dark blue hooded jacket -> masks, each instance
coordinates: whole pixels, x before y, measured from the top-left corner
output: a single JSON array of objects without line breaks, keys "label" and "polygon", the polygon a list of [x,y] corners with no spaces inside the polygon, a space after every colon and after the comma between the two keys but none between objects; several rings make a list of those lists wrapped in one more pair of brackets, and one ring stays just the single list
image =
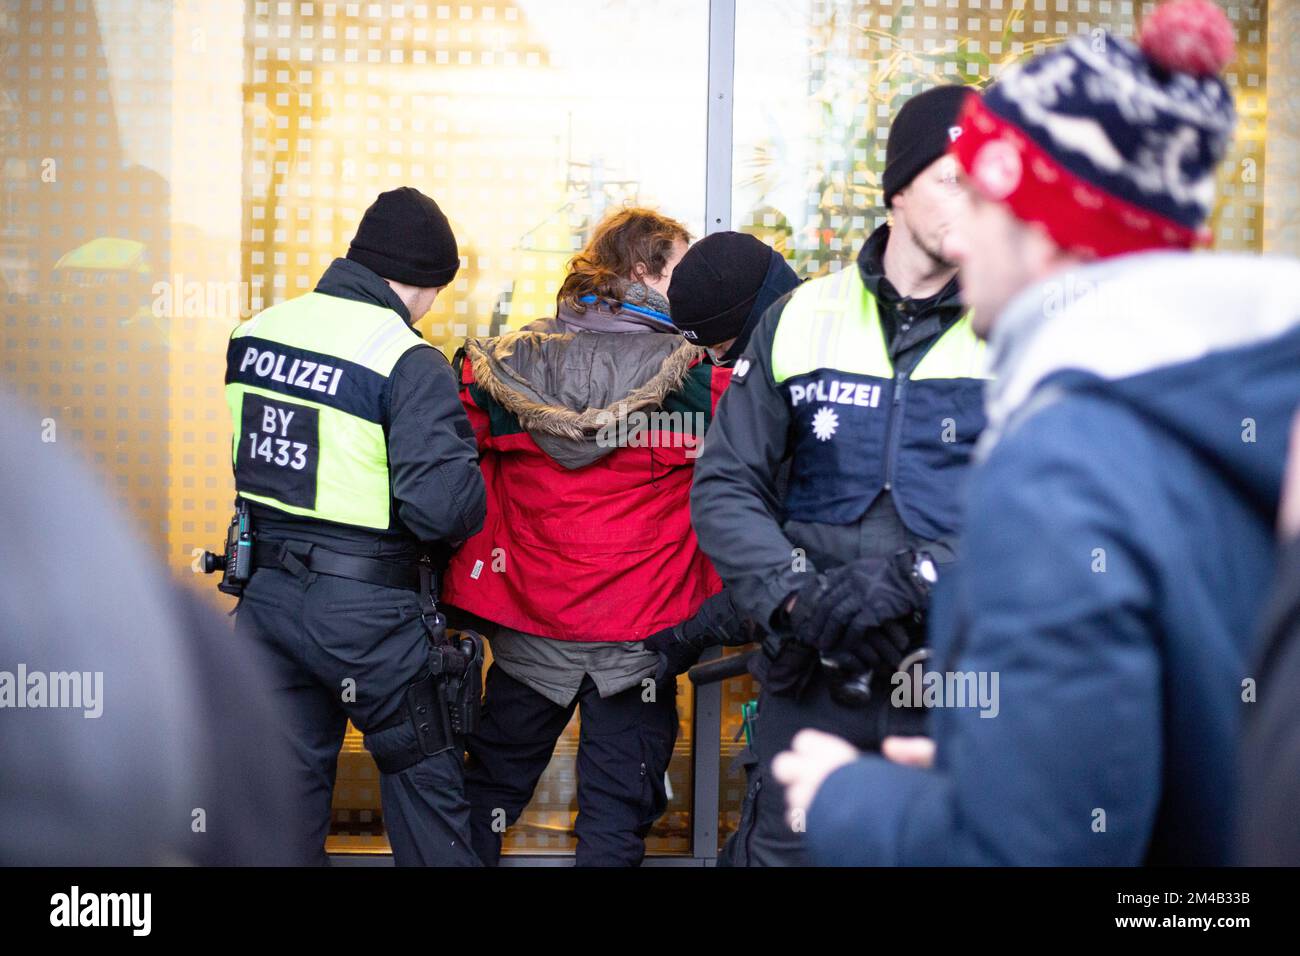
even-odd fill
[{"label": "dark blue hooded jacket", "polygon": [[1128,256],[1083,268],[1022,293],[1000,317],[991,342],[995,375],[986,400],[990,420],[967,491],[966,533],[957,567],[938,584],[930,628],[939,672],[983,674],[998,693],[991,707],[938,707],[931,728],[938,752],[933,770],[902,767],[872,755],[838,770],[820,788],[807,820],[807,835],[815,861],[830,865],[952,864],[1105,865],[1151,863],[1221,864],[1231,861],[1238,735],[1251,698],[1252,639],[1274,564],[1273,534],[1290,421],[1300,399],[1300,264],[1287,260],[1158,253]]},{"label": "dark blue hooded jacket", "polygon": [[728,365],[733,364],[745,350],[758,323],[770,306],[799,286],[802,282],[783,256],[773,248],[770,253],[770,261],[766,274],[740,332],[723,357],[723,362]]}]

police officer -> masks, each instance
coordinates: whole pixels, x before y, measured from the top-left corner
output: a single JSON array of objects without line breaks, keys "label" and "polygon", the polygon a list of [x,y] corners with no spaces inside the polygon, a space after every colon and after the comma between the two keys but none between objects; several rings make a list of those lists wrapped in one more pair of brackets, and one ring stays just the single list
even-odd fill
[{"label": "police officer", "polygon": [[753,734],[757,761],[730,860],[749,865],[805,864],[800,836],[785,820],[781,789],[770,783],[770,762],[803,726],[831,730],[863,749],[878,749],[885,734],[920,732],[922,714],[891,709],[889,676],[899,664],[914,660],[924,632],[920,622],[937,569],[950,560],[959,517],[958,484],[983,421],[981,400],[983,349],[959,300],[955,264],[944,254],[946,235],[965,203],[953,159],[945,155],[967,89],[945,85],[915,96],[901,109],[890,128],[883,185],[891,220],[869,236],[854,266],[804,284],[776,302],[759,322],[716,410],[693,481],[692,520],[700,541],[741,609],[768,631],[758,675],[763,684]]},{"label": "police officer", "polygon": [[468,668],[452,666],[460,649],[448,644],[434,607],[435,586],[423,555],[454,545],[480,530],[485,516],[485,492],[474,441],[448,361],[412,328],[456,274],[460,256],[448,221],[434,201],[409,186],[382,193],[366,211],[345,258],[334,259],[312,292],[267,309],[234,331],[227,352],[226,392],[234,429],[233,462],[238,498],[247,503],[255,535],[252,571],[238,608],[237,631],[252,642],[273,682],[295,758],[293,767],[300,810],[295,838],[304,853],[323,862],[337,761],[348,718],[365,734],[365,745],[378,764],[385,826],[397,865],[476,865],[469,842],[461,741],[445,714],[457,681],[473,680]]},{"label": "police officer", "polygon": [[[693,245],[676,265],[668,293],[673,325],[690,341],[704,349],[707,362],[714,367],[709,386],[716,395],[727,387],[735,363],[743,353],[756,326],[769,307],[780,297],[799,285],[799,278],[780,253],[752,235],[727,230],[711,234]],[[655,677],[660,682],[671,680],[695,664],[705,649],[715,646],[739,646],[759,639],[759,629],[737,609],[732,592],[725,588],[704,601],[694,617],[647,637],[643,646],[660,655]]]}]

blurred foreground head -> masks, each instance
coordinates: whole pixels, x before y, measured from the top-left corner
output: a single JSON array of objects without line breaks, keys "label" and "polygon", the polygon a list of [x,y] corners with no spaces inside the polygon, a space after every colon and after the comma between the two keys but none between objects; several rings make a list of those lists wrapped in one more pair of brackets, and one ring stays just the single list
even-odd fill
[{"label": "blurred foreground head", "polygon": [[985,333],[1014,293],[1064,266],[1141,251],[1190,248],[1208,241],[1207,219],[1214,203],[1216,171],[1230,142],[1236,119],[1232,96],[1219,74],[1235,54],[1232,26],[1211,0],[1174,0],[1157,8],[1143,25],[1138,45],[1104,32],[1095,37],[1077,37],[1005,72],[982,97],[971,97],[961,114],[961,132],[951,148],[963,169],[972,205],[970,214],[956,231],[949,252],[960,265],[964,299],[975,309],[977,328]]},{"label": "blurred foreground head", "polygon": [[26,408],[0,398],[0,441],[6,449],[6,466],[0,470],[0,839],[0,865],[286,864],[299,862],[288,856],[281,823],[289,811],[280,769],[287,765],[259,676],[249,670],[221,616],[173,587],[137,528],[105,499],[56,429],[51,443],[50,422]]}]

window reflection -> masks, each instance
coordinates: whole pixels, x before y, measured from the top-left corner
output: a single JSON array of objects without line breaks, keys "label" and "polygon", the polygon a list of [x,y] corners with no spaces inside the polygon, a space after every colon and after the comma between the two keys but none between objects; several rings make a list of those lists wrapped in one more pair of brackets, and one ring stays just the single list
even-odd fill
[{"label": "window reflection", "polygon": [[[1097,37],[1103,29],[1132,39],[1136,16],[1154,7],[1152,3],[1026,0],[948,1],[920,5],[908,0],[809,0],[800,4],[774,0],[750,0],[737,4],[735,129],[733,159],[733,228],[763,237],[789,235],[786,254],[801,276],[821,275],[851,258],[865,237],[884,220],[881,179],[889,120],[910,95],[942,82],[986,85],[1002,68],[1070,36]],[[1268,47],[1268,4],[1245,2],[1227,7],[1238,34],[1238,57],[1224,77],[1236,97],[1240,123],[1232,152],[1221,166],[1217,206],[1212,221],[1217,249],[1262,250],[1263,177]]]},{"label": "window reflection", "polygon": [[[437,198],[456,228],[465,261],[453,287],[421,325],[425,337],[449,350],[466,335],[491,335],[549,312],[567,260],[607,208],[629,201],[656,206],[703,233],[708,3],[702,0],[636,4],[612,0],[472,0],[453,3],[332,3],[268,0],[12,0],[0,6],[0,378],[66,441],[76,446],[178,578],[218,605],[212,581],[192,574],[194,552],[220,541],[230,505],[229,426],[222,393],[225,340],[236,323],[271,303],[306,292],[350,237],[361,212],[379,191],[406,182]],[[743,0],[736,4],[732,223],[779,248],[805,276],[847,260],[878,222],[887,119],[908,95],[935,82],[984,82],[1003,65],[1047,43],[1102,27],[1131,36],[1136,6],[1126,0],[872,0]],[[1219,248],[1260,250],[1266,216],[1295,253],[1295,110],[1296,18],[1286,5],[1246,0],[1229,6],[1241,52],[1228,75],[1241,117],[1234,153],[1224,165],[1214,225]],[[571,850],[575,730],[572,726],[506,849],[519,853]],[[354,733],[340,758],[332,848],[384,851],[377,773]],[[670,772],[673,802],[649,841],[650,853],[687,853],[691,828],[691,701],[681,680],[682,727]],[[743,703],[756,693],[748,679],[724,684],[720,836],[734,830],[744,780],[732,763]],[[1269,93],[1275,98],[1269,205],[1264,207],[1265,123]],[[1270,12],[1278,35],[1269,49]]]}]

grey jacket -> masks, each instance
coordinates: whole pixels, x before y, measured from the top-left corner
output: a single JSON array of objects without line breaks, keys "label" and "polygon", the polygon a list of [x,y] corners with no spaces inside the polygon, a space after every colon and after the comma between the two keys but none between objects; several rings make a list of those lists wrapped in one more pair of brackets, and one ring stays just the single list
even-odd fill
[{"label": "grey jacket", "polygon": [[611,334],[601,331],[559,331],[563,320],[548,320],[496,338],[466,340],[463,357],[471,363],[475,380],[495,403],[514,416],[544,452],[567,469],[581,468],[609,454],[618,446],[601,438],[612,433],[632,437],[647,423],[645,413],[660,410],[670,395],[679,390],[704,351],[676,334]]}]

